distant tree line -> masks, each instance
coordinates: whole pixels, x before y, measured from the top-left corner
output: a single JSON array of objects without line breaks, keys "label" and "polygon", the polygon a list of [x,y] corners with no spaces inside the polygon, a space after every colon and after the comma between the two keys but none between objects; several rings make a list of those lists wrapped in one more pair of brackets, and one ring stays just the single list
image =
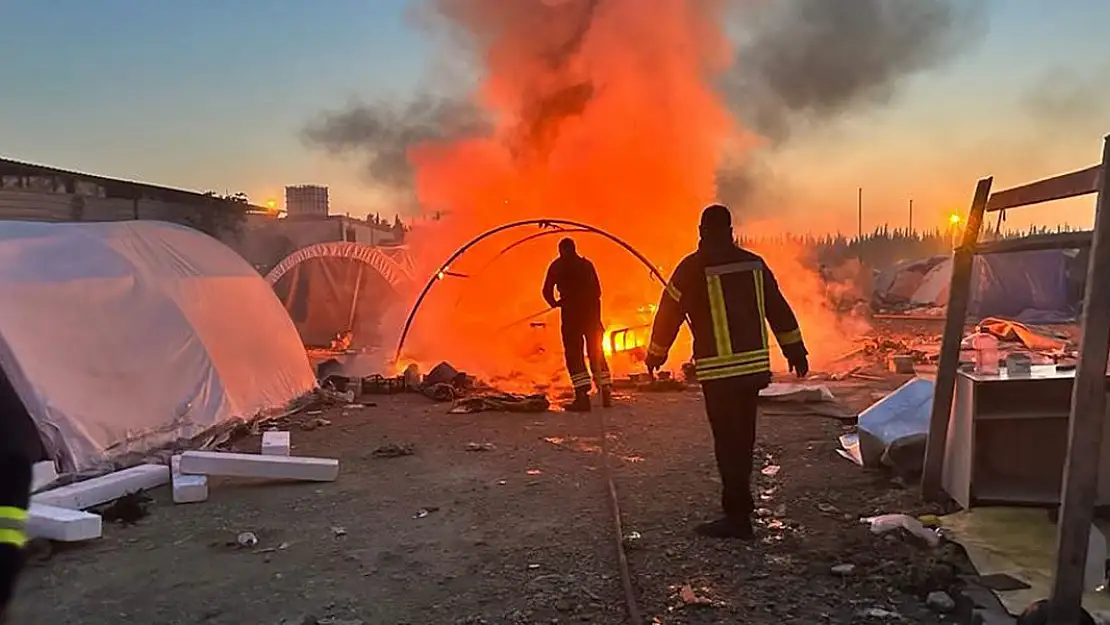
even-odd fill
[{"label": "distant tree line", "polygon": [[[962,230],[957,226],[942,229],[938,228],[928,231],[912,231],[884,226],[860,237],[849,237],[839,233],[831,235],[808,235],[783,234],[756,237],[746,236],[740,240],[740,244],[761,247],[773,245],[792,245],[804,247],[810,264],[836,266],[850,259],[857,259],[865,265],[873,267],[884,267],[903,261],[950,254]],[[1025,230],[1001,229],[996,225],[984,225],[980,238],[981,241],[1075,231],[1071,226],[1036,227]]]}]

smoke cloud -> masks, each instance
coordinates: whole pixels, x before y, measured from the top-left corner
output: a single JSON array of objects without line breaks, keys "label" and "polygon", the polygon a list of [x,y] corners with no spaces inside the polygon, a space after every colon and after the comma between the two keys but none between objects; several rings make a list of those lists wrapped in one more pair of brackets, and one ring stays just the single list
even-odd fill
[{"label": "smoke cloud", "polygon": [[[839,117],[888,104],[908,78],[942,66],[975,43],[984,21],[981,5],[952,0],[789,0],[759,3],[741,0],[684,0],[684,9],[705,20],[730,20],[734,25],[734,59],[719,68],[716,79],[728,107],[745,127],[763,137],[765,150],[785,144],[800,126],[835,123]],[[530,60],[516,65],[526,74],[501,76],[499,82],[512,84],[514,102],[508,103],[516,119],[501,135],[515,160],[545,160],[564,122],[583,113],[603,86],[585,77],[589,70],[581,66],[581,49],[595,22],[616,0],[524,0],[487,6],[480,0],[426,0],[415,5],[431,33],[456,53],[463,51],[478,65],[499,60],[490,56],[494,42]],[[407,203],[403,212],[417,212],[410,152],[415,146],[489,134],[495,122],[483,105],[504,95],[505,85],[486,84],[478,103],[465,92],[445,95],[422,93],[406,102],[361,103],[324,114],[303,131],[305,143],[336,155],[359,158],[366,181],[393,191]],[[751,168],[750,143],[744,143],[744,154],[726,157],[717,175],[720,200],[740,203],[769,183],[763,170]],[[631,45],[651,46],[654,42],[636,40]]]},{"label": "smoke cloud", "polygon": [[310,146],[322,149],[337,156],[354,157],[360,160],[362,175],[368,183],[389,189],[404,203],[401,213],[413,214],[420,211],[414,194],[413,169],[407,153],[412,146],[431,141],[449,141],[488,132],[490,128],[488,116],[475,104],[463,98],[446,98],[424,92],[407,103],[378,102],[373,104],[357,103],[345,109],[324,113],[302,131],[302,139]]},{"label": "smoke cloud", "polygon": [[722,89],[730,104],[747,124],[772,141],[784,141],[796,126],[804,123],[829,122],[845,114],[888,104],[910,77],[942,66],[978,42],[984,15],[981,3],[946,0],[781,0],[766,5],[737,9],[743,31],[732,69],[722,80]]}]

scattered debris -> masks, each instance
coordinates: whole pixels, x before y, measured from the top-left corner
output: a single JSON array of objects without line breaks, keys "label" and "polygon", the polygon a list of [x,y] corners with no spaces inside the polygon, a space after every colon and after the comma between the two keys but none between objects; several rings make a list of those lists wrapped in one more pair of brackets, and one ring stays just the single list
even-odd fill
[{"label": "scattered debris", "polygon": [[939,546],[941,537],[938,531],[927,528],[917,519],[905,514],[887,514],[878,516],[861,519],[863,523],[869,525],[872,533],[877,534],[884,534],[891,531],[901,529],[923,540],[931,547]]},{"label": "scattered debris", "polygon": [[952,612],[956,607],[956,602],[949,594],[943,591],[934,591],[927,594],[926,603],[929,608],[939,613],[946,614]]},{"label": "scattered debris", "polygon": [[894,611],[882,608],[872,607],[863,610],[859,613],[861,617],[886,620],[902,620],[903,616],[899,613]]},{"label": "scattered debris", "polygon": [[708,597],[697,594],[690,584],[684,584],[679,590],[678,597],[682,605],[694,607],[713,607],[717,605],[717,602]]},{"label": "scattered debris", "polygon": [[843,577],[849,576],[855,571],[856,565],[849,563],[845,563],[832,566],[830,571],[833,575]]},{"label": "scattered debris", "polygon": [[486,443],[471,442],[466,445],[465,450],[469,452],[483,452],[494,451],[496,448],[494,444],[486,442]]},{"label": "scattered debris", "polygon": [[540,413],[548,411],[550,407],[550,403],[546,396],[541,394],[529,395],[521,395],[509,393],[487,393],[457,400],[449,412],[457,414],[475,413],[489,411],[533,413]]},{"label": "scattered debris", "polygon": [[637,531],[631,531],[623,537],[623,543],[626,549],[636,549],[642,546],[642,535]]},{"label": "scattered debris", "polygon": [[237,545],[242,548],[254,548],[259,542],[258,537],[252,532],[246,531],[238,534],[236,541]]},{"label": "scattered debris", "polygon": [[331,530],[335,538],[346,536],[348,532],[344,527],[340,526],[332,526]]},{"label": "scattered debris", "polygon": [[[324,418],[313,418],[305,421],[299,424],[300,429],[307,431],[311,431],[316,429],[319,427],[325,427],[331,425],[331,421]],[[320,414],[320,412],[316,412],[315,414]],[[307,414],[313,414],[312,412]]]},{"label": "scattered debris", "polygon": [[411,456],[415,454],[415,446],[410,443],[388,443],[378,447],[371,454],[377,458],[395,458],[407,456]]},{"label": "scattered debris", "polygon": [[777,475],[781,469],[781,466],[772,464],[769,464],[761,469],[761,474],[768,477],[773,477]]},{"label": "scattered debris", "polygon": [[432,513],[436,512],[440,509],[437,507],[426,507],[418,510],[416,514],[412,517],[415,519],[420,519],[424,518],[428,516]]},{"label": "scattered debris", "polygon": [[118,523],[125,526],[134,524],[149,515],[149,507],[153,499],[143,491],[129,492],[113,502],[104,506],[97,511],[104,520]]}]

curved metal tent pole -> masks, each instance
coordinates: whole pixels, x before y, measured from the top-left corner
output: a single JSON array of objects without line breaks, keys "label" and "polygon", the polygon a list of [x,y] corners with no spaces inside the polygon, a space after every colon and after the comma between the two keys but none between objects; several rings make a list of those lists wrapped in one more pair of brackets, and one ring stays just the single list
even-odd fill
[{"label": "curved metal tent pole", "polygon": [[580,222],[561,219],[528,219],[504,224],[482,233],[457,249],[437,270],[422,289],[405,322],[395,355],[395,361],[399,361],[406,338],[416,314],[432,286],[445,274],[452,263],[469,249],[486,238],[507,230],[523,226],[536,225],[542,228],[557,228],[554,232],[563,232],[562,227],[575,228],[600,235],[619,245],[643,263],[661,284],[666,284],[667,280],[645,256],[622,239],[602,229]]},{"label": "curved metal tent pole", "polygon": [[[591,233],[591,231],[583,228],[565,228],[557,227],[528,235],[508,245],[497,254],[480,269],[476,272],[464,276],[457,274],[460,277],[476,277],[483,274],[499,259],[513,249],[533,240],[546,236],[552,235],[578,233]],[[457,310],[461,303],[466,291],[464,291],[459,294],[454,306]],[[449,272],[444,272],[444,275],[456,275]]]}]

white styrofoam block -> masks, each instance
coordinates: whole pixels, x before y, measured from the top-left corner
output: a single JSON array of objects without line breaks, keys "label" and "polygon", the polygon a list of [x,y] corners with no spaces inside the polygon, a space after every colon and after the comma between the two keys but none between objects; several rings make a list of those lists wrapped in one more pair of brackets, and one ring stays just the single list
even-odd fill
[{"label": "white styrofoam block", "polygon": [[82,511],[40,504],[32,503],[29,509],[29,515],[27,527],[29,534],[34,537],[63,542],[76,542],[100,538],[102,534],[102,520],[100,516]]},{"label": "white styrofoam block", "polygon": [[33,466],[32,481],[32,492],[42,489],[55,481],[58,477],[56,466],[53,460],[36,462]]},{"label": "white styrofoam block", "polygon": [[262,434],[261,451],[261,455],[280,456],[290,456],[291,442],[290,432],[286,431],[267,431]]},{"label": "white styrofoam block", "polygon": [[33,503],[77,510],[85,509],[115,500],[129,493],[153,488],[167,484],[170,480],[170,467],[163,465],[144,464],[98,477],[38,493],[32,496]]},{"label": "white styrofoam block", "polygon": [[208,481],[205,475],[185,475],[180,473],[180,455],[174,455],[171,459],[172,487],[173,501],[179,504],[204,502],[208,497]]},{"label": "white styrofoam block", "polygon": [[213,475],[269,479],[281,479],[311,481],[334,481],[338,478],[339,461],[335,459],[300,457],[291,457],[222,452],[188,451],[182,454],[180,469],[183,474]]}]

